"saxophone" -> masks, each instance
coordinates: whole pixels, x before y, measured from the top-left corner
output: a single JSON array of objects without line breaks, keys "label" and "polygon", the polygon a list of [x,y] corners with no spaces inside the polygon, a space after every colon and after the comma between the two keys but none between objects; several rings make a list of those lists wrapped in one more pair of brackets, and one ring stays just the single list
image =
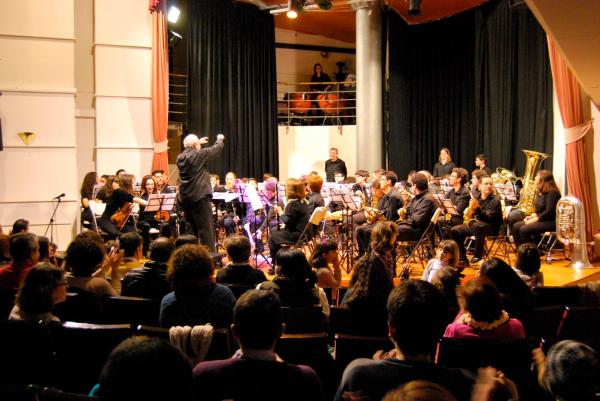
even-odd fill
[{"label": "saxophone", "polygon": [[577,269],[584,268],[591,268],[592,266],[588,259],[585,229],[585,220],[583,206],[580,200],[571,196],[561,197],[556,206],[556,234],[558,239],[565,245],[571,245],[571,262],[570,267]]}]

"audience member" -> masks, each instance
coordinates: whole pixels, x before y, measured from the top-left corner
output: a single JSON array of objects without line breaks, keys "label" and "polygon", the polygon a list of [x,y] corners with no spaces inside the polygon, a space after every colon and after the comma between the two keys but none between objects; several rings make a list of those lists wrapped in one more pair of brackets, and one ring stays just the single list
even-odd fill
[{"label": "audience member", "polygon": [[381,258],[369,252],[357,261],[350,283],[350,287],[347,291],[342,301],[342,305],[351,308],[372,310],[375,313],[385,310],[389,295],[393,288],[393,280],[388,269]]},{"label": "audience member", "polygon": [[391,293],[387,304],[389,336],[395,348],[386,355],[376,354],[377,360],[369,359],[356,359],[346,367],[335,398],[336,401],[347,400],[380,400],[388,391],[413,380],[426,380],[445,387],[459,401],[469,400],[474,378],[470,372],[459,369],[448,368],[432,363],[432,357],[437,343],[442,334],[447,321],[448,307],[444,295],[431,284],[420,280],[404,280]]},{"label": "audience member", "polygon": [[178,237],[175,241],[175,248],[177,249],[186,244],[199,245],[200,243],[199,239],[197,236],[190,234],[183,234]]},{"label": "audience member", "polygon": [[488,278],[496,285],[501,295],[503,309],[507,311],[509,315],[520,320],[526,326],[532,311],[534,298],[533,293],[529,287],[521,280],[517,274],[504,260],[497,258],[493,258],[484,261],[481,265],[479,274]]},{"label": "audience member", "polygon": [[460,256],[458,246],[454,240],[444,240],[439,243],[436,249],[436,257],[429,261],[422,275],[421,279],[425,281],[432,282],[433,279],[437,272],[444,268],[459,271],[457,269]]},{"label": "audience member", "polygon": [[405,384],[398,388],[387,393],[387,394],[382,401],[456,401],[456,399],[450,392],[440,385],[428,381],[420,380],[415,380]]},{"label": "audience member", "polygon": [[6,234],[0,233],[0,266],[2,266],[6,264],[11,262],[12,258],[11,260],[9,249],[10,237]]},{"label": "audience member", "polygon": [[546,358],[540,348],[533,351],[533,358],[538,371],[538,380],[540,385],[548,390],[557,401],[590,401],[598,399],[597,394],[600,390],[600,359],[597,352],[589,346],[573,340],[564,340],[555,344],[550,348]]},{"label": "audience member", "polygon": [[100,377],[100,383],[92,394],[99,396],[100,401],[126,401],[137,400],[160,401],[189,401],[193,399],[193,385],[190,365],[181,353],[171,345],[161,339],[139,336],[126,339],[112,351],[103,367]]},{"label": "audience member", "polygon": [[168,277],[173,290],[162,299],[159,319],[161,327],[181,326],[188,325],[192,326],[209,323],[218,328],[228,327],[232,321],[233,307],[236,299],[230,289],[223,285],[214,283],[213,278],[213,264],[206,246],[188,244],[176,249],[169,262]]},{"label": "audience member", "polygon": [[28,234],[29,230],[29,221],[24,219],[17,219],[13,224],[13,225],[12,229],[10,233],[11,235],[15,235],[23,232]]},{"label": "audience member", "polygon": [[147,261],[143,256],[143,238],[136,232],[127,232],[120,235],[119,241],[119,245],[123,253],[123,257],[118,269],[119,278],[122,278],[129,270],[141,267]]},{"label": "audience member", "polygon": [[46,262],[58,267],[58,263],[55,256],[55,251],[52,256],[50,255],[51,251],[51,245],[50,241],[47,237],[43,236],[38,236],[39,256],[38,262]]},{"label": "audience member", "polygon": [[42,321],[46,323],[60,320],[52,312],[54,305],[65,301],[67,296],[67,283],[65,280],[63,271],[46,262],[47,263],[41,263],[31,268],[17,294],[15,305],[10,313],[9,320],[25,320],[35,322]]},{"label": "audience member", "polygon": [[9,252],[13,261],[0,269],[0,286],[10,289],[17,290],[31,268],[38,262],[39,256],[39,247],[36,235],[25,232],[10,236],[9,248]]},{"label": "audience member", "polygon": [[292,401],[323,400],[324,396],[320,381],[313,369],[307,366],[285,363],[274,351],[275,345],[283,330],[281,305],[278,295],[272,291],[250,290],[242,295],[235,305],[234,314],[234,322],[231,327],[232,333],[240,347],[232,359],[202,362],[194,368],[193,373],[195,381],[196,399],[205,401],[236,400],[260,400],[264,401],[287,400]]},{"label": "audience member", "polygon": [[278,292],[282,305],[288,307],[305,307],[319,304],[319,294],[318,289],[315,285],[317,281],[316,276],[312,271],[304,254],[300,250],[283,248],[278,254],[277,258],[280,269],[279,275],[273,279],[273,283],[280,287]]},{"label": "audience member", "polygon": [[453,323],[449,324],[443,337],[456,338],[477,338],[498,339],[525,338],[524,328],[520,321],[510,317],[506,311],[502,310],[500,293],[492,281],[485,277],[476,277],[463,287],[459,297],[460,313]]},{"label": "audience member", "polygon": [[[331,288],[335,290],[341,286],[342,275],[338,255],[338,247],[336,242],[331,240],[324,240],[317,244],[310,258],[311,267],[316,270],[317,282],[318,287],[323,288]],[[333,267],[333,272],[329,265],[331,264]]]},{"label": "audience member", "polygon": [[140,297],[150,299],[156,302],[160,302],[164,296],[171,291],[170,285],[167,279],[167,263],[175,248],[169,238],[163,237],[159,237],[150,244],[150,259],[141,267],[129,270],[125,275],[122,281],[121,295]]},{"label": "audience member", "polygon": [[116,296],[118,294],[108,281],[103,277],[105,273],[109,268],[116,273],[120,260],[117,248],[112,249],[106,259],[103,249],[96,239],[90,236],[84,235],[78,235],[67,247],[65,261],[66,267],[73,275],[66,277],[70,287],[100,296]]},{"label": "audience member", "polygon": [[255,268],[249,264],[249,260],[251,252],[251,245],[249,239],[242,235],[233,235],[226,238],[224,242],[224,247],[231,262],[226,266],[218,270],[216,276],[216,282],[224,284],[229,284],[242,286],[253,287],[267,280],[263,272]]},{"label": "audience member", "polygon": [[538,287],[543,287],[544,283],[543,273],[540,270],[541,266],[540,257],[540,253],[537,247],[531,243],[526,243],[519,246],[517,253],[516,265],[515,270],[520,278],[532,289]]}]

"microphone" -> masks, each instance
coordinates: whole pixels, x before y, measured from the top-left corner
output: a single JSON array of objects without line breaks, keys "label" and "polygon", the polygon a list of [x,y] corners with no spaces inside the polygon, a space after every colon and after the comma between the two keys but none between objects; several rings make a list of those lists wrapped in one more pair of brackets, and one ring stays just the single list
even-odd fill
[{"label": "microphone", "polygon": [[61,194],[53,198],[53,200],[59,200],[61,198],[66,196],[66,194],[64,193]]}]

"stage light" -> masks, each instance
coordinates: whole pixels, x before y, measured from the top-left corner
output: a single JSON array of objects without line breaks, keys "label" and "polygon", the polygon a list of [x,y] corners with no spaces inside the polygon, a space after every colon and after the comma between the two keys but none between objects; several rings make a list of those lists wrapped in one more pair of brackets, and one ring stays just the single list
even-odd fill
[{"label": "stage light", "polygon": [[178,19],[180,15],[180,10],[175,6],[171,6],[168,12],[167,18],[169,22],[173,23],[177,23]]},{"label": "stage light", "polygon": [[173,48],[177,46],[181,40],[182,39],[182,35],[172,30],[171,29],[168,33],[168,43],[169,47]]},{"label": "stage light", "polygon": [[408,14],[411,16],[417,16],[421,15],[421,11],[420,7],[421,3],[421,0],[408,0],[409,5],[408,10]]},{"label": "stage light", "polygon": [[297,18],[298,14],[298,5],[297,0],[288,0],[288,10],[286,14],[287,18],[293,19]]},{"label": "stage light", "polygon": [[322,10],[328,10],[332,8],[332,4],[331,0],[319,0],[318,3],[319,8]]}]

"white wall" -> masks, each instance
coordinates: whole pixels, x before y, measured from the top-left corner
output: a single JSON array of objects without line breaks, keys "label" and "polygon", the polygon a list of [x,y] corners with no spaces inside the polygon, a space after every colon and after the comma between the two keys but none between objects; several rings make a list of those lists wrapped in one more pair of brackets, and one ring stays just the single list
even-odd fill
[{"label": "white wall", "polygon": [[[77,182],[75,123],[74,40],[74,0],[57,0],[50,2],[42,0],[30,0],[10,1],[0,1],[0,92],[0,114],[5,149],[0,154],[0,223],[6,229],[18,218],[25,218],[30,221],[33,233],[43,234],[53,211],[52,198],[61,193],[66,193],[55,219],[57,228],[53,235],[60,248],[66,246],[70,240],[79,210]],[[24,131],[34,132],[37,138],[29,145],[25,145],[17,134]]]},{"label": "white wall", "polygon": [[290,178],[298,178],[309,173],[313,170],[319,172],[321,176],[325,178],[324,163],[329,157],[329,148],[334,147],[339,148],[339,157],[345,161],[349,176],[353,176],[355,172],[360,166],[357,159],[356,142],[356,126],[344,125],[346,126],[278,126],[279,154],[279,177],[281,181]]},{"label": "white wall", "polygon": [[592,141],[593,155],[592,161],[593,165],[593,172],[591,172],[590,180],[592,181],[592,195],[596,202],[594,206],[593,221],[594,219],[594,229],[600,229],[600,223],[598,215],[600,214],[600,157],[600,107],[596,106],[593,102],[590,102],[591,116],[593,119],[593,134],[588,134],[589,138],[586,138],[587,141]]},{"label": "white wall", "polygon": [[153,156],[150,96],[151,70],[151,15],[148,10],[148,0],[103,0],[94,2],[94,31],[96,122],[96,171],[100,174],[113,174],[117,169],[122,168],[135,175],[138,180],[150,171]]}]

